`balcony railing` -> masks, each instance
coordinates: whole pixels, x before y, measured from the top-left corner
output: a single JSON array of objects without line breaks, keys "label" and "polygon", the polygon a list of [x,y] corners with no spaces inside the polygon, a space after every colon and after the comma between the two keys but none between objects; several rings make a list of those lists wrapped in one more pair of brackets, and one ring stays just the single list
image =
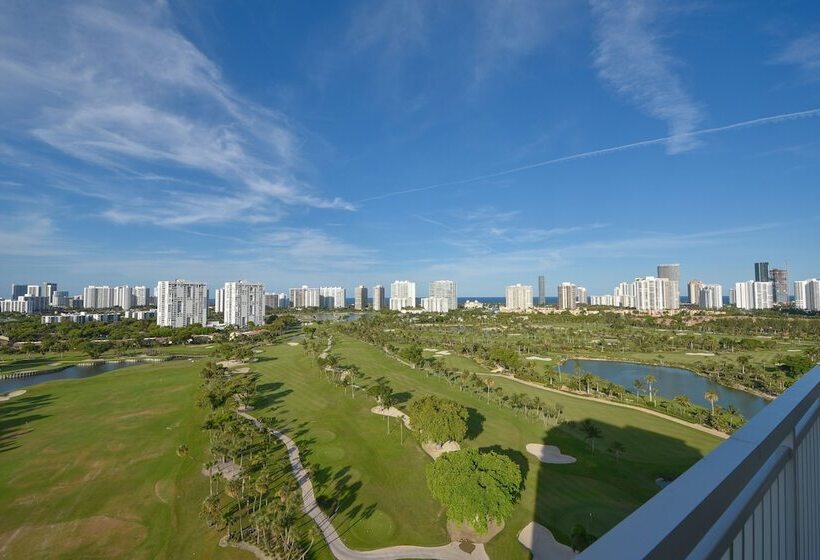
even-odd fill
[{"label": "balcony railing", "polygon": [[755,416],[742,428],[581,554],[579,560],[601,560],[642,558],[664,560],[683,558],[733,560],[763,559],[818,560],[820,556],[820,368],[818,365]]}]

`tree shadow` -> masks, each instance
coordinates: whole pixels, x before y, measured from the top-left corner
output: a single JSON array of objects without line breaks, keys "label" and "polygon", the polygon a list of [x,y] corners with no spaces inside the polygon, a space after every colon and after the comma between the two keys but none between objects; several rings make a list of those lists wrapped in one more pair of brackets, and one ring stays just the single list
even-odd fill
[{"label": "tree shadow", "polygon": [[483,425],[486,418],[483,414],[476,409],[471,407],[467,408],[468,413],[466,439],[475,440],[483,431]]},{"label": "tree shadow", "polygon": [[408,391],[404,391],[402,392],[392,393],[392,398],[396,406],[405,404],[413,397],[412,392]]},{"label": "tree shadow", "polygon": [[35,411],[52,403],[55,399],[51,394],[25,396],[27,395],[22,395],[0,403],[0,453],[19,447],[17,440],[23,435],[34,429],[30,427],[24,427],[34,421],[48,417],[49,415],[35,413]]},{"label": "tree shadow", "polygon": [[289,389],[280,390],[284,384],[280,382],[268,382],[257,385],[257,391],[251,403],[255,409],[266,408],[272,408],[276,405],[281,404],[284,398],[293,392]]},{"label": "tree shadow", "polygon": [[585,418],[575,422],[567,422],[548,428],[540,443],[559,447],[561,453],[575,458],[577,462],[569,464],[544,463],[528,453],[525,458],[536,470],[536,489],[533,521],[547,527],[558,541],[571,546],[573,529],[580,525],[587,534],[598,538],[625,518],[662,489],[656,483],[656,478],[675,479],[703,457],[703,453],[680,439],[631,425],[617,426],[591,418]]}]

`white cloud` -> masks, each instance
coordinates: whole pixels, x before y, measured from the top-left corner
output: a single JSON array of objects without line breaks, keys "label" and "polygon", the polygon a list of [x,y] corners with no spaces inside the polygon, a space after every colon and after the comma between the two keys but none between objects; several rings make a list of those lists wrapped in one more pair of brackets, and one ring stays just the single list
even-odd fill
[{"label": "white cloud", "polygon": [[[169,179],[156,181],[158,189],[173,189],[180,198],[204,197],[201,207],[178,219],[181,223],[227,221],[248,216],[244,211],[254,204],[259,213],[281,214],[283,205],[352,210],[353,205],[338,198],[326,198],[296,176],[302,166],[299,131],[283,115],[237,95],[225,81],[218,67],[175,28],[165,3],[115,7],[71,3],[9,10],[0,17],[0,69],[5,77],[0,83],[0,117],[14,118],[36,138],[57,150],[90,164],[84,177],[91,183],[110,178],[106,188],[122,200],[130,196],[129,188],[116,179],[149,175]],[[134,208],[132,199],[127,204],[113,205],[104,215],[122,222],[125,208],[147,214],[152,205]],[[202,211],[204,207],[215,206],[221,198],[225,203],[225,212]],[[217,188],[186,184],[190,180]],[[36,12],[36,20],[26,16]]]},{"label": "white cloud", "polygon": [[809,33],[795,39],[790,42],[782,51],[777,58],[777,62],[794,65],[798,67],[812,79],[820,79],[820,33]]},{"label": "white cloud", "polygon": [[697,146],[697,138],[691,134],[702,120],[702,111],[686,92],[673,68],[677,62],[665,52],[659,40],[657,14],[654,2],[646,0],[631,0],[624,2],[609,0],[591,0],[592,10],[596,20],[596,31],[597,47],[594,54],[594,62],[601,79],[612,87],[617,93],[633,102],[650,115],[667,123],[670,138],[667,143],[668,153],[681,153]]}]

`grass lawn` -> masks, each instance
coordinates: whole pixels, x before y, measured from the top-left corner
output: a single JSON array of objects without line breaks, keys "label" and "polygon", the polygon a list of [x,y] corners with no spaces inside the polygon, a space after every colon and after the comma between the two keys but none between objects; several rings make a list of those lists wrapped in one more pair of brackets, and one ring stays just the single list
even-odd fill
[{"label": "grass lawn", "polygon": [[[654,479],[679,475],[721,441],[713,436],[648,414],[568,397],[499,380],[508,393],[535,393],[544,401],[563,403],[567,420],[592,419],[604,433],[593,455],[580,431],[566,425],[557,428],[536,423],[447,382],[402,365],[374,347],[336,333],[334,349],[345,363],[356,363],[367,377],[364,385],[384,376],[403,402],[430,394],[455,399],[471,409],[470,438],[466,445],[499,450],[520,464],[526,481],[521,500],[505,530],[487,546],[492,558],[527,558],[527,553],[516,540],[517,532],[532,519],[547,526],[565,543],[572,527],[580,522],[596,535],[604,533],[659,490]],[[354,398],[328,382],[300,347],[280,345],[268,348],[256,368],[263,374],[258,413],[274,415],[307,451],[322,492],[339,494],[336,522],[347,544],[355,548],[372,548],[396,544],[438,545],[446,542],[445,517],[427,489],[424,467],[430,460],[407,434],[401,446],[397,422],[388,436],[386,419],[368,412],[374,403],[361,394]],[[579,459],[572,465],[543,465],[525,451],[526,443],[550,443]],[[604,451],[614,440],[623,443],[627,450],[619,461]]]},{"label": "grass lawn", "polygon": [[[27,388],[27,394],[0,404],[0,558],[60,558],[187,558],[250,559],[252,555],[233,549],[218,548],[218,532],[207,528],[199,515],[200,505],[208,491],[208,479],[200,474],[205,451],[206,436],[199,427],[205,414],[194,405],[200,363],[172,362],[126,368],[87,379],[50,382]],[[184,443],[190,448],[189,456],[181,459],[176,453],[177,446]]]}]

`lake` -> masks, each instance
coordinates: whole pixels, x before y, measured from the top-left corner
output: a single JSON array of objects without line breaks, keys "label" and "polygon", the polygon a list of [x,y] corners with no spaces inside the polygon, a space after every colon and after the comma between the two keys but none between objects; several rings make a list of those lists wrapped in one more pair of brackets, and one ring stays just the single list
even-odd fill
[{"label": "lake", "polygon": [[83,366],[77,365],[68,367],[58,371],[17,378],[0,380],[0,394],[7,393],[22,388],[53,380],[70,379],[79,379],[96,376],[97,375],[126,367],[141,364],[132,362],[130,363],[96,363],[92,365]]},{"label": "lake", "polygon": [[[724,386],[688,370],[678,368],[637,364],[625,362],[589,360],[569,360],[560,367],[563,373],[572,374],[576,362],[587,372],[622,386],[631,392],[635,391],[633,384],[636,378],[642,380],[651,373],[656,379],[652,392],[669,400],[680,394],[687,396],[692,403],[709,408],[711,404],[703,397],[707,391],[713,391],[719,396],[716,405],[725,408],[732,404],[747,420],[763,409],[767,403],[765,399],[750,393]],[[647,388],[645,382],[641,394],[646,394]]]}]

